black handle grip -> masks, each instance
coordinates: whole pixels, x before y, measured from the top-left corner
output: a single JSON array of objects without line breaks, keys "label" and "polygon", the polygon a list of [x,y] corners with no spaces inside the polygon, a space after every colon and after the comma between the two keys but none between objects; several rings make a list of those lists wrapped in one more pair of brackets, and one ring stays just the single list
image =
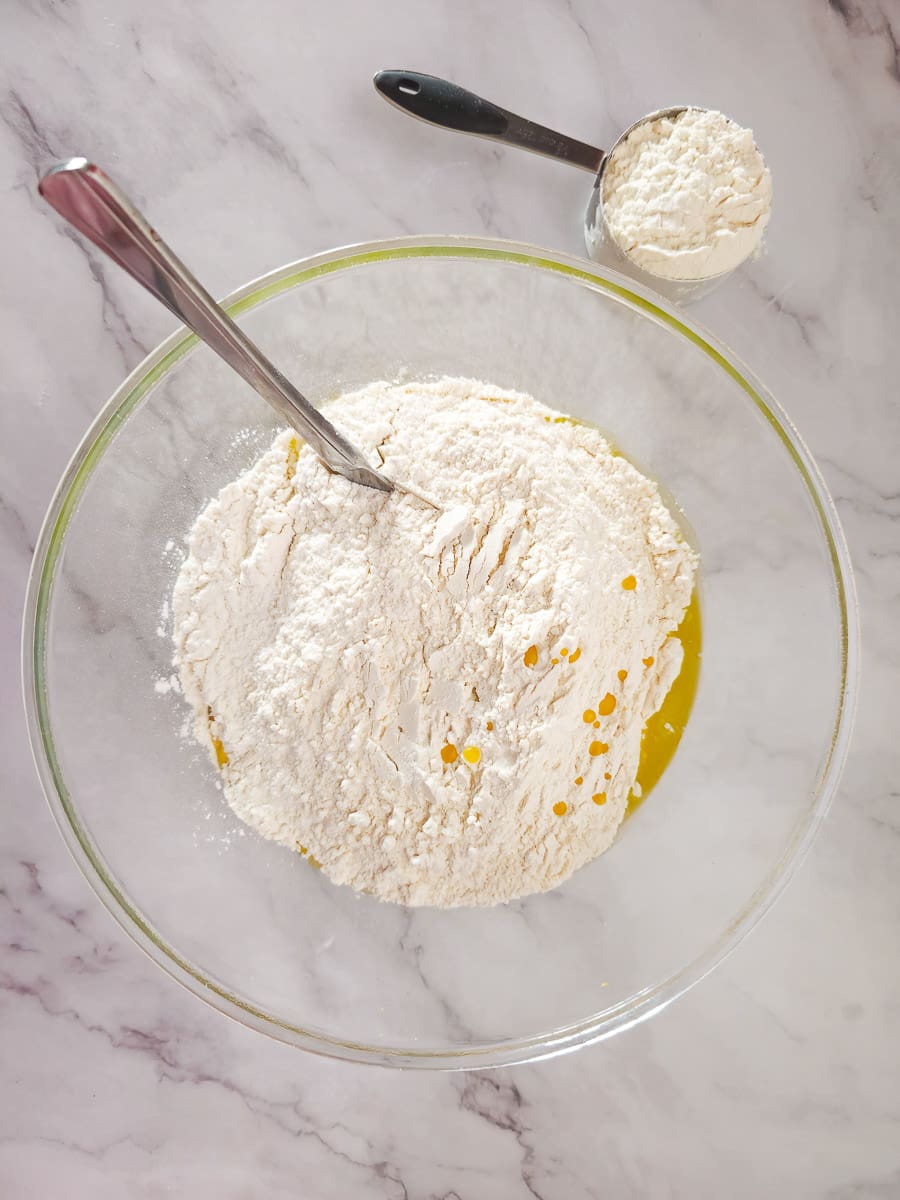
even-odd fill
[{"label": "black handle grip", "polygon": [[375,87],[386,99],[418,118],[446,128],[487,137],[501,135],[507,130],[509,113],[484,99],[446,80],[416,72],[397,70],[382,70],[374,76]]}]

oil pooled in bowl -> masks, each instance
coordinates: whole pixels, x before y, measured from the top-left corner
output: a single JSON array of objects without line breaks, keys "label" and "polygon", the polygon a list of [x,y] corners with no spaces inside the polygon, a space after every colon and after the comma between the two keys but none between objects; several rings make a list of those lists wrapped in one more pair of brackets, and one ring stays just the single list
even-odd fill
[{"label": "oil pooled in bowl", "polygon": [[669,635],[681,641],[684,655],[681,668],[660,708],[647,722],[642,736],[641,751],[637,775],[640,795],[633,792],[629,798],[626,819],[640,806],[664,773],[676,751],[691,714],[699,680],[702,637],[702,625],[698,592],[696,587],[678,629]]}]

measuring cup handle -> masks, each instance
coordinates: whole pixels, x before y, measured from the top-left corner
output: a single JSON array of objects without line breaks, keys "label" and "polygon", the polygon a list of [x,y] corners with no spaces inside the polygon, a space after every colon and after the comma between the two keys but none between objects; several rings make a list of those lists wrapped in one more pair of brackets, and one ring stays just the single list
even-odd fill
[{"label": "measuring cup handle", "polygon": [[449,81],[425,74],[398,70],[382,70],[374,78],[375,87],[386,99],[415,117],[442,127],[481,136],[501,136],[508,124],[508,115],[503,109]]},{"label": "measuring cup handle", "polygon": [[516,115],[449,81],[422,73],[399,70],[382,70],[373,77],[376,90],[397,107],[422,120],[441,127],[476,135],[519,147],[541,155],[560,159],[596,174],[603,158],[603,151]]}]

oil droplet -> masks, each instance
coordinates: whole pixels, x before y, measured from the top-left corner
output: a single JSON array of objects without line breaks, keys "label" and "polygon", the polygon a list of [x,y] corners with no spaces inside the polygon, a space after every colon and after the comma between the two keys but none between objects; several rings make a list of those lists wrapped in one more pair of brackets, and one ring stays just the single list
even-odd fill
[{"label": "oil droplet", "polygon": [[594,720],[593,724],[593,728],[599,728],[600,726],[600,721],[598,720]]},{"label": "oil droplet", "polygon": [[467,763],[474,765],[480,761],[481,757],[481,752],[479,748],[474,746],[468,746],[463,751],[463,757]]},{"label": "oil droplet", "polygon": [[618,671],[618,678],[622,683],[626,680],[628,673],[626,669],[622,669]]},{"label": "oil droplet", "polygon": [[611,693],[607,693],[598,705],[598,711],[601,716],[608,716],[613,712],[616,706],[616,699]]},{"label": "oil droplet", "polygon": [[439,753],[443,762],[447,764],[451,764],[456,761],[459,754],[454,744],[445,744]]},{"label": "oil droplet", "polygon": [[607,772],[604,774],[604,778],[606,781],[610,781],[612,777],[611,773]]},{"label": "oil droplet", "polygon": [[321,862],[308,852],[307,848],[298,842],[296,844],[301,856],[306,857],[309,865],[316,869],[321,869]]},{"label": "oil droplet", "polygon": [[581,653],[581,649],[577,648],[569,657],[569,664],[574,663],[580,657]]},{"label": "oil droplet", "polygon": [[583,778],[584,777],[580,776],[575,778],[574,782],[576,786],[581,786],[583,783]]},{"label": "oil droplet", "polygon": [[654,660],[653,656],[649,656],[641,660],[644,666],[648,668],[654,664]]},{"label": "oil droplet", "polygon": [[492,721],[487,721],[486,726],[487,731],[489,732],[493,731],[494,727],[494,725]]},{"label": "oil droplet", "polygon": [[288,481],[293,479],[299,454],[298,438],[292,437],[289,442],[288,450],[286,460],[286,477]]},{"label": "oil droplet", "polygon": [[551,421],[551,417],[549,416],[545,416],[544,418],[545,422],[550,423]]},{"label": "oil droplet", "polygon": [[605,805],[607,797],[605,792],[601,792],[593,795],[592,798],[593,802],[598,805]]},{"label": "oil droplet", "polygon": [[551,664],[554,665],[558,665],[559,661],[559,659],[555,657],[551,659]]},{"label": "oil droplet", "polygon": [[596,717],[595,711],[591,709],[586,709],[583,713],[583,721],[589,724],[595,721]]},{"label": "oil droplet", "polygon": [[562,648],[560,651],[560,656],[565,657],[567,657],[569,652],[567,648]]},{"label": "oil droplet", "polygon": [[635,576],[629,575],[622,580],[621,583],[622,588],[627,591],[635,590],[637,582]]},{"label": "oil droplet", "polygon": [[558,801],[553,806],[553,810],[554,814],[560,817],[564,815],[567,811],[568,805],[563,801]]},{"label": "oil droplet", "polygon": [[538,650],[535,645],[531,645],[525,652],[523,659],[524,665],[527,667],[534,667],[538,661]]},{"label": "oil droplet", "polygon": [[598,756],[607,752],[609,748],[608,744],[600,741],[592,741],[589,747],[589,752],[592,757]]},{"label": "oil droplet", "polygon": [[229,759],[222,742],[213,731],[213,727],[215,720],[214,714],[212,708],[208,705],[207,712],[207,716],[211,741],[215,754],[217,766],[221,768],[229,764]]}]

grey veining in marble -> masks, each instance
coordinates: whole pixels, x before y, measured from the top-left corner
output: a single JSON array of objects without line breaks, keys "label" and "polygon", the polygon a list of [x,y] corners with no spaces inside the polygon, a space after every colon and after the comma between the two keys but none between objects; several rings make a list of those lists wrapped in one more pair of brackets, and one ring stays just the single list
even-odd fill
[{"label": "grey veining in marble", "polygon": [[[900,751],[898,741],[900,554],[899,412],[894,358],[900,309],[900,14],[892,0],[799,0],[795,3],[503,0],[496,4],[335,1],[326,6],[275,0],[235,4],[76,0],[7,0],[0,43],[0,217],[5,273],[0,295],[0,648],[3,723],[0,727],[0,1196],[7,1197],[331,1197],[578,1200],[591,1197],[774,1197],[882,1200],[900,1194]],[[39,170],[59,155],[86,152],[118,175],[205,281],[221,294],[272,266],[333,245],[415,231],[513,237],[579,253],[586,178],[581,172],[405,121],[376,98],[369,80],[375,68],[397,64],[445,75],[541,121],[602,145],[644,111],[683,99],[720,108],[753,127],[774,173],[775,205],[766,254],[694,310],[764,378],[797,424],[832,488],[854,557],[862,611],[863,683],[854,745],[841,793],[805,866],[760,929],[711,978],[654,1020],[595,1048],[536,1066],[462,1076],[404,1075],[342,1065],[301,1055],[227,1021],[168,980],[110,921],[69,859],[38,789],[19,706],[18,643],[25,579],[40,521],[57,479],[90,420],[124,375],[173,325],[153,303],[47,215],[34,192]]]}]

